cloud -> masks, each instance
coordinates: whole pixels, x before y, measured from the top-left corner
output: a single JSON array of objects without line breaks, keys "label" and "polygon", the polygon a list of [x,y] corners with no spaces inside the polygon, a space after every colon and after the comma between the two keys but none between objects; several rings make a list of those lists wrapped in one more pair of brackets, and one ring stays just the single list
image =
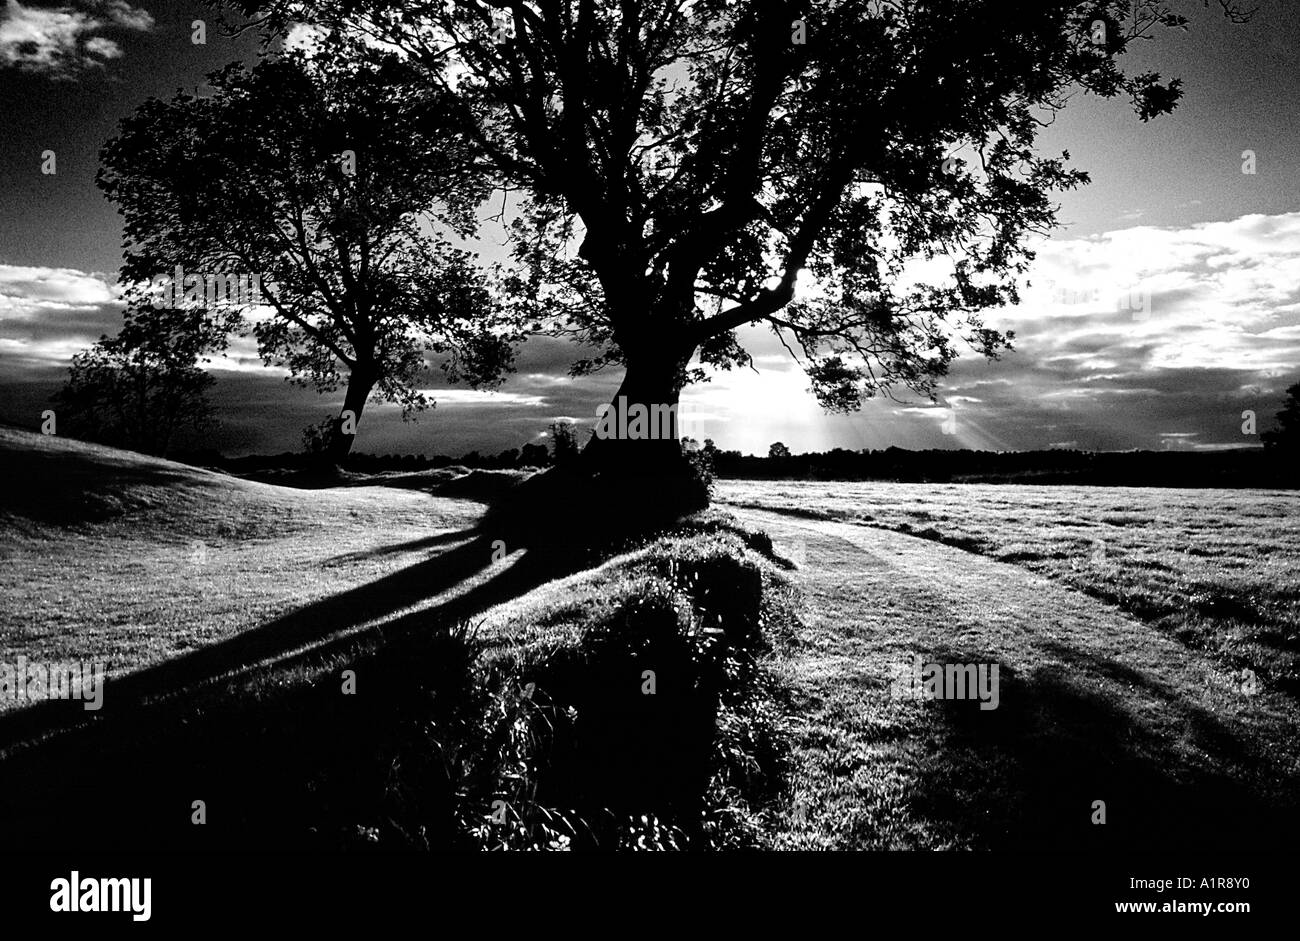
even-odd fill
[{"label": "cloud", "polygon": [[79,271],[75,269],[6,265],[0,264],[0,318],[32,319],[45,310],[95,306],[116,301],[118,296],[114,288],[99,275]]},{"label": "cloud", "polygon": [[[810,392],[808,380],[771,332],[755,326],[738,332],[758,368],[714,372],[711,381],[684,391],[679,418],[688,435],[756,454],[778,439],[796,450],[885,447],[1024,449],[1055,447],[1106,450],[1177,447],[1207,449],[1256,445],[1260,439],[1242,434],[1242,411],[1255,410],[1261,431],[1269,427],[1287,386],[1300,375],[1300,213],[1256,215],[1176,229],[1145,226],[1039,244],[1032,279],[1036,284],[1017,307],[987,312],[988,326],[1017,331],[1016,349],[995,363],[969,353],[956,361],[934,404],[898,389],[898,402],[884,397],[868,402],[862,412],[846,416],[825,414]],[[415,425],[401,423],[399,408],[376,403],[367,409],[363,450],[458,453],[474,448],[491,453],[535,438],[552,421],[572,416],[585,430],[618,387],[623,371],[615,368],[575,380],[566,369],[587,351],[564,339],[537,337],[522,346],[515,371],[496,393],[445,386],[436,369],[425,381],[439,403]],[[70,269],[0,265],[0,398],[23,382],[61,378],[73,353],[121,325],[121,302],[112,277]],[[297,446],[300,428],[341,407],[342,390],[322,396],[284,383],[285,371],[264,367],[251,337],[235,340],[227,357],[211,364],[226,425],[222,446],[235,451],[277,451]],[[950,416],[956,433],[943,433]]]},{"label": "cloud", "polygon": [[546,404],[546,398],[540,395],[501,391],[465,389],[453,389],[444,388],[420,390],[427,396],[435,401],[440,405],[503,407],[540,407]]},{"label": "cloud", "polygon": [[325,29],[305,23],[293,23],[283,41],[283,48],[287,51],[300,51],[309,56],[316,54],[322,40],[328,34]]},{"label": "cloud", "polygon": [[153,17],[145,10],[133,7],[124,0],[110,0],[98,4],[98,8],[116,25],[123,28],[138,31],[149,31],[155,24]]},{"label": "cloud", "polygon": [[761,380],[744,371],[716,374],[708,394],[719,402],[739,403],[745,418],[718,432],[720,444],[757,453],[778,437],[797,450],[843,446],[1039,448],[1050,446],[1096,449],[1162,448],[1181,440],[1196,448],[1252,446],[1260,439],[1241,434],[1241,411],[1255,409],[1265,429],[1281,404],[1284,389],[1300,375],[1300,213],[1256,214],[1180,228],[1137,226],[1080,239],[1043,240],[1035,246],[1036,258],[1021,305],[986,312],[986,325],[1016,332],[1016,350],[991,363],[967,351],[938,390],[940,403],[955,403],[957,434],[944,436],[939,426],[947,411],[900,390],[895,393],[905,402],[871,401],[857,416],[830,416],[818,408],[797,366],[770,335],[759,329],[743,330],[742,342],[754,354]]},{"label": "cloud", "polygon": [[90,345],[102,335],[116,333],[122,325],[122,308],[117,287],[100,275],[67,268],[0,265],[0,349],[7,367],[5,378],[19,378],[14,373],[65,369],[74,354]]},{"label": "cloud", "polygon": [[108,30],[143,32],[153,28],[154,18],[147,12],[121,0],[84,0],[76,4],[50,8],[27,7],[17,0],[6,0],[0,19],[0,67],[46,75],[58,79],[70,79],[88,71],[103,67],[107,62],[124,55],[117,41],[98,34]]}]

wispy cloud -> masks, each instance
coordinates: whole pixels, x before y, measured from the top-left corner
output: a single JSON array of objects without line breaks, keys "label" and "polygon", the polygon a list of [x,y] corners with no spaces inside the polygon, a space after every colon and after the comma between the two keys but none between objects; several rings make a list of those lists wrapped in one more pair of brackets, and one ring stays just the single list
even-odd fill
[{"label": "wispy cloud", "polygon": [[70,79],[103,66],[124,53],[116,41],[101,34],[107,31],[148,31],[154,26],[154,19],[149,13],[122,0],[83,0],[77,4],[50,8],[25,6],[18,0],[6,0],[0,19],[0,67],[41,74],[57,79]]},{"label": "wispy cloud", "polygon": [[66,367],[73,355],[105,334],[115,334],[122,325],[122,308],[117,287],[102,276],[67,268],[0,265],[0,348],[5,366],[3,379],[20,379],[33,371],[45,372]]},{"label": "wispy cloud", "polygon": [[4,265],[0,264],[0,318],[30,320],[40,317],[43,311],[81,307],[85,308],[116,301],[118,296],[115,288],[99,275],[68,268]]},{"label": "wispy cloud", "polygon": [[501,391],[441,388],[420,390],[440,405],[503,407],[525,407],[532,408],[544,406],[547,398],[540,395]]}]

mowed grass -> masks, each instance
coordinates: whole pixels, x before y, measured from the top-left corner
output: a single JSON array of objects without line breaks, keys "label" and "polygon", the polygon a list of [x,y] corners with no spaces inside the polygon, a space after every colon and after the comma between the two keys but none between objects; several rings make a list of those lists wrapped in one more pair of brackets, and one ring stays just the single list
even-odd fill
[{"label": "mowed grass", "polygon": [[[802,849],[1253,850],[1287,848],[1300,835],[1300,710],[1293,696],[1273,690],[1248,694],[1230,683],[1214,659],[1103,602],[1022,568],[905,534],[766,511],[739,510],[741,523],[768,532],[778,554],[801,559],[793,580],[805,596],[804,623],[778,674],[792,691],[796,717],[794,799],[787,819],[772,833],[776,846]],[[889,683],[917,655],[937,663],[994,663],[1000,665],[1000,703],[985,712],[973,700],[919,701],[891,696]],[[1108,807],[1106,826],[1093,823],[1093,803],[1101,799]]]},{"label": "mowed grass", "polygon": [[[267,485],[143,456],[9,429],[0,429],[0,468],[6,485],[0,488],[0,660],[104,661],[110,677],[129,673],[254,628],[288,612],[378,580],[428,555],[430,550],[466,541],[483,505],[381,486],[310,491]],[[0,701],[0,712],[14,704]]]},{"label": "mowed grass", "polygon": [[1286,491],[1161,489],[1063,486],[903,484],[882,482],[720,481],[719,502],[872,526],[930,539],[1026,568],[1111,604],[1159,628],[1188,647],[1207,653],[1233,674],[1226,682],[1258,687],[1300,694],[1300,496]]}]

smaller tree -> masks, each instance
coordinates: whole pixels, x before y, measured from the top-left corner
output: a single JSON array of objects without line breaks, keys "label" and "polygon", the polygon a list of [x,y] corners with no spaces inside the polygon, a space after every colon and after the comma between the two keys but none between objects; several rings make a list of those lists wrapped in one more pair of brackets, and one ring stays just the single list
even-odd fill
[{"label": "smaller tree", "polygon": [[1300,449],[1300,381],[1286,389],[1287,396],[1282,410],[1276,414],[1277,427],[1263,434],[1261,438],[1266,449],[1273,453],[1284,454],[1292,454]]},{"label": "smaller tree", "polygon": [[549,461],[548,449],[543,445],[532,443],[524,444],[520,450],[519,467],[545,467]]},{"label": "smaller tree", "polygon": [[327,415],[322,421],[304,426],[302,433],[302,444],[303,452],[314,459],[327,457],[339,439],[336,430],[340,424],[333,415]]},{"label": "smaller tree", "polygon": [[102,336],[92,347],[73,356],[68,383],[52,398],[61,426],[80,439],[166,457],[183,433],[209,431],[213,423],[206,392],[215,380],[199,366],[200,359],[224,345],[224,333],[197,311],[139,308],[128,312],[122,331],[115,337]]},{"label": "smaller tree", "polygon": [[550,425],[550,434],[552,445],[552,460],[555,465],[560,467],[569,466],[577,461],[580,451],[574,426],[568,422],[557,422]]},{"label": "smaller tree", "polygon": [[768,458],[778,460],[789,458],[791,455],[790,449],[782,442],[776,442],[769,446]]},{"label": "smaller tree", "polygon": [[313,55],[291,51],[247,69],[235,63],[209,76],[212,95],[150,99],[122,123],[120,133],[103,148],[99,185],[125,217],[123,281],[163,292],[170,306],[206,308],[233,329],[253,331],[265,362],[287,368],[292,381],[326,394],[344,386],[343,406],[329,424],[307,432],[308,445],[339,464],[348,454],[370,397],[400,405],[404,418],[433,405],[421,385],[432,362],[439,361],[450,380],[493,386],[512,365],[514,326],[473,253],[454,244],[475,233],[477,206],[488,194],[490,180],[473,169],[473,150],[446,95],[414,93],[408,85],[410,68],[396,56],[344,45]]}]

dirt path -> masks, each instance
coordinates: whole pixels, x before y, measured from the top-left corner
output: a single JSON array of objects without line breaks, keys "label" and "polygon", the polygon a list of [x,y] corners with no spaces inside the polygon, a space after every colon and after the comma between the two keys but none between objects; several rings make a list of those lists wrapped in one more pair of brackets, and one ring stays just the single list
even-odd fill
[{"label": "dirt path", "polygon": [[[782,846],[854,848],[960,847],[1081,849],[1113,846],[1254,848],[1281,844],[1296,835],[1297,730],[1289,715],[1294,705],[1278,694],[1249,694],[1205,657],[1111,607],[1022,569],[923,539],[863,526],[810,520],[767,511],[734,509],[739,519],[770,534],[780,553],[800,564],[794,578],[806,594],[809,615],[801,650],[783,665],[797,698],[799,771],[796,806],[778,841]],[[889,681],[918,654],[927,662],[999,665],[999,707],[982,711],[976,701],[920,701],[890,696]],[[1106,824],[1095,823],[1097,801],[1105,802]]]}]

